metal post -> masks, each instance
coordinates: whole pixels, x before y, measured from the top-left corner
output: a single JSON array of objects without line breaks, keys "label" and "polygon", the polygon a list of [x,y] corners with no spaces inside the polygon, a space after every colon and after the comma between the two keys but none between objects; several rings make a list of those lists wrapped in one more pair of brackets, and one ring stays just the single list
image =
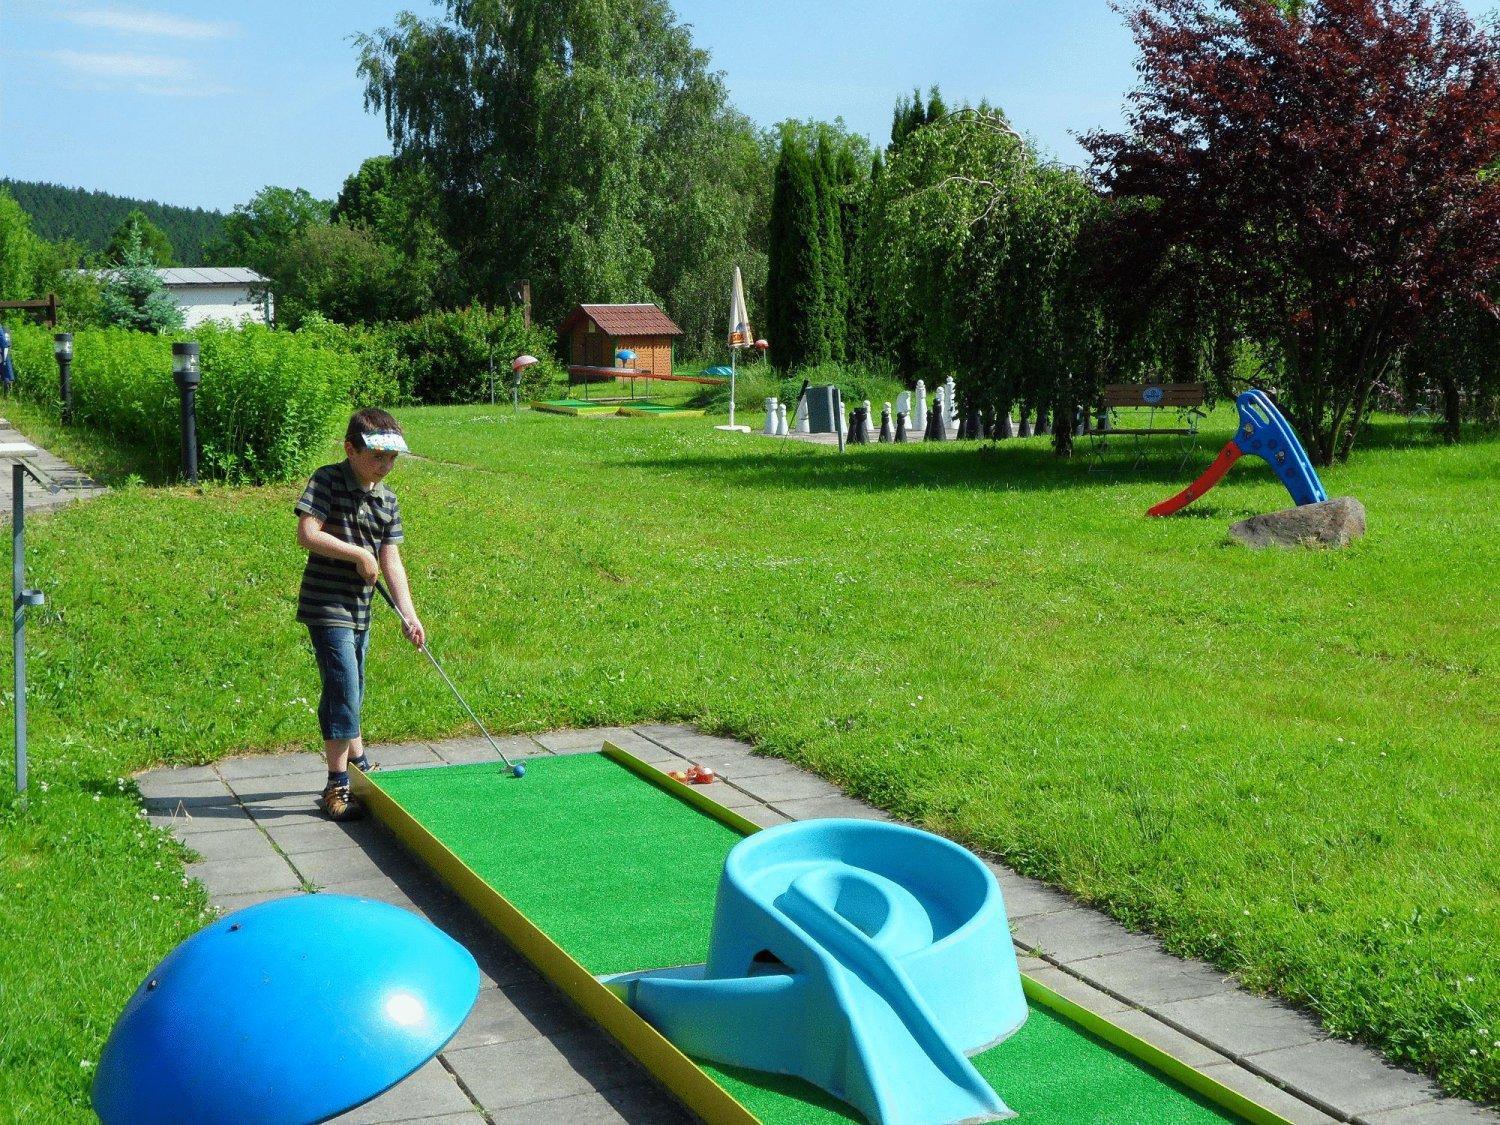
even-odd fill
[{"label": "metal post", "polygon": [[24,485],[26,470],[22,464],[14,463],[13,468],[13,614],[15,769],[17,794],[24,800],[27,787],[26,702],[25,642],[24,637],[25,609],[24,590]]},{"label": "metal post", "polygon": [[195,391],[201,380],[199,365],[199,345],[195,342],[172,344],[173,362],[173,374],[181,395],[181,457],[183,472],[188,483],[197,483],[197,452],[195,406]]}]

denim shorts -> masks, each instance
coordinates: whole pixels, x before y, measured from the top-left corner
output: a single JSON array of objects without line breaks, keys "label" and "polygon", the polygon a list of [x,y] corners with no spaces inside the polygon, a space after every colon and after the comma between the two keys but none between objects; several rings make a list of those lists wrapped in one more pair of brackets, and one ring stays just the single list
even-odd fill
[{"label": "denim shorts", "polygon": [[318,714],[323,740],[347,740],[361,736],[360,713],[365,682],[365,658],[368,645],[368,631],[308,624],[308,628],[322,683]]}]

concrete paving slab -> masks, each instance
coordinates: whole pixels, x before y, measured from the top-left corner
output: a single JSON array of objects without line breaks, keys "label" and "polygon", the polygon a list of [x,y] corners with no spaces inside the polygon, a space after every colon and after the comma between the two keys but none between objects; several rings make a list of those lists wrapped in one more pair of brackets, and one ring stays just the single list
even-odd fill
[{"label": "concrete paving slab", "polygon": [[1000,885],[1008,917],[1012,922],[1032,916],[1059,912],[1077,907],[1079,902],[1067,894],[1039,881],[1019,876],[1007,869],[991,864],[991,869],[995,871]]},{"label": "concrete paving slab", "polygon": [[370,846],[385,836],[382,829],[371,819],[341,823],[331,822],[324,816],[312,820],[287,822],[273,821],[266,824],[264,830],[276,847],[291,857],[310,852]]},{"label": "concrete paving slab", "polygon": [[681,724],[636,724],[631,728],[641,734],[656,741],[666,744],[675,739],[699,736],[700,732],[692,726]]},{"label": "concrete paving slab", "polygon": [[445,1050],[455,1050],[540,1036],[550,1036],[566,1030],[580,1029],[586,1026],[584,1017],[554,990],[539,979],[482,990],[472,1013]]},{"label": "concrete paving slab", "polygon": [[750,744],[736,739],[698,733],[672,735],[654,740],[685,756],[701,756],[705,761],[714,757],[753,756],[754,748]]},{"label": "concrete paving slab", "polygon": [[282,857],[269,849],[264,853],[242,857],[205,862],[189,863],[185,869],[188,877],[201,881],[211,896],[241,895],[259,892],[290,891],[299,889],[301,884],[296,874]]},{"label": "concrete paving slab", "polygon": [[1117,953],[1068,963],[1069,969],[1101,988],[1130,998],[1137,1005],[1150,1006],[1233,991],[1236,986],[1230,976],[1200,963],[1184,961],[1150,945]]},{"label": "concrete paving slab", "polygon": [[331,1119],[341,1125],[384,1125],[395,1122],[408,1122],[418,1118],[476,1112],[476,1107],[454,1078],[437,1059],[433,1059],[395,1086],[371,1101],[347,1113]]},{"label": "concrete paving slab", "polygon": [[265,902],[288,897],[294,894],[305,893],[300,890],[294,891],[276,890],[234,895],[210,895],[210,904],[222,915],[230,914],[242,909]]},{"label": "concrete paving slab", "polygon": [[303,752],[301,753],[244,756],[222,760],[215,765],[219,776],[230,782],[256,777],[270,777],[313,772],[326,768],[322,755]]},{"label": "concrete paving slab", "polygon": [[1238,990],[1231,992],[1152,1006],[1154,1014],[1187,1033],[1211,1043],[1236,1058],[1323,1039],[1325,1035],[1310,1019],[1270,1000]]},{"label": "concrete paving slab", "polygon": [[1335,1116],[1349,1118],[1359,1114],[1405,1107],[1436,1100],[1441,1094],[1431,1080],[1392,1066],[1374,1053],[1351,1043],[1328,1039],[1255,1054],[1245,1060],[1248,1066]]},{"label": "concrete paving slab", "polygon": [[194,863],[207,863],[259,859],[280,858],[271,842],[262,831],[247,819],[244,827],[233,830],[193,834],[192,839],[183,841],[198,854]]},{"label": "concrete paving slab", "polygon": [[[481,737],[440,740],[429,743],[439,757],[452,764],[475,764],[499,761],[499,756],[487,740]],[[547,752],[528,736],[503,736],[495,740],[501,751],[510,759],[533,757]]]},{"label": "concrete paving slab", "polygon": [[606,740],[614,742],[627,750],[633,749],[632,745],[651,744],[649,740],[629,728],[619,727],[601,727],[585,729],[564,729],[551,731],[533,736],[535,741],[544,748],[554,752],[570,750],[599,751]]},{"label": "concrete paving slab", "polygon": [[740,809],[763,804],[757,797],[720,780],[707,786],[696,786],[697,791],[723,808]]},{"label": "concrete paving slab", "polygon": [[490,1119],[497,1125],[611,1125],[626,1121],[632,1125],[683,1125],[695,1120],[656,1087],[645,1084],[612,1088],[596,1094],[585,1094],[509,1108],[492,1114]]},{"label": "concrete paving slab", "polygon": [[746,778],[731,771],[725,774],[736,785],[768,803],[779,805],[784,802],[844,797],[840,791],[825,780],[814,775],[798,773],[765,775]]},{"label": "concrete paving slab", "polygon": [[163,786],[168,791],[174,791],[183,785],[196,784],[221,780],[213,765],[190,767],[161,767],[136,774],[134,780],[143,797],[157,795],[163,791]]},{"label": "concrete paving slab", "polygon": [[609,1046],[600,1032],[567,1032],[551,1037],[536,1037],[445,1052],[447,1063],[486,1112],[608,1089],[613,1086],[640,1085],[646,1073]]},{"label": "concrete paving slab", "polygon": [[1116,922],[1092,910],[1078,906],[1066,910],[1028,916],[1012,921],[1012,932],[1017,941],[1025,947],[1039,951],[1046,959],[1065,964],[1084,959],[1151,945],[1152,941],[1147,935],[1131,933]]},{"label": "concrete paving slab", "polygon": [[366,753],[370,760],[383,768],[399,768],[438,763],[442,761],[431,744],[424,742],[369,744],[366,748]]},{"label": "concrete paving slab", "polygon": [[711,765],[726,778],[737,782],[776,777],[791,778],[815,776],[782,759],[760,755],[717,755],[701,757],[690,754],[682,754],[686,760],[700,764]]},{"label": "concrete paving slab", "polygon": [[1137,1010],[1125,1010],[1109,1014],[1111,1022],[1196,1069],[1233,1061],[1225,1055],[1171,1028],[1146,1012]]},{"label": "concrete paving slab", "polygon": [[1356,1125],[1496,1125],[1500,1120],[1500,1112],[1458,1099],[1446,1098],[1410,1106],[1358,1115],[1355,1119]]},{"label": "concrete paving slab", "polygon": [[892,819],[885,812],[835,792],[835,796],[790,800],[778,800],[771,802],[775,807],[793,819],[839,818],[884,821]]},{"label": "concrete paving slab", "polygon": [[788,823],[790,818],[778,812],[763,805],[757,804],[735,809],[736,813],[760,827],[770,827],[777,824]]},{"label": "concrete paving slab", "polygon": [[327,849],[301,853],[292,860],[295,866],[305,879],[321,888],[337,892],[341,885],[385,877],[396,880],[419,878],[424,874],[418,866],[392,843],[381,841],[367,847]]},{"label": "concrete paving slab", "polygon": [[1203,1072],[1221,1084],[1249,1098],[1261,1106],[1281,1116],[1294,1125],[1328,1125],[1338,1120],[1285,1090],[1231,1062],[1203,1068]]},{"label": "concrete paving slab", "polygon": [[152,792],[143,791],[142,803],[148,812],[168,812],[179,807],[189,809],[233,803],[234,795],[227,784],[216,778],[196,781],[173,783],[167,778],[152,778],[151,783]]},{"label": "concrete paving slab", "polygon": [[1132,1010],[1128,1004],[1083,982],[1055,966],[1043,962],[1042,967],[1028,970],[1028,974],[1041,984],[1064,997],[1097,1014],[1113,1016],[1112,1014]]},{"label": "concrete paving slab", "polygon": [[162,811],[148,813],[147,819],[153,826],[169,830],[180,839],[186,840],[201,833],[239,829],[255,825],[248,813],[237,801],[230,800],[222,804],[189,808],[178,806]]}]

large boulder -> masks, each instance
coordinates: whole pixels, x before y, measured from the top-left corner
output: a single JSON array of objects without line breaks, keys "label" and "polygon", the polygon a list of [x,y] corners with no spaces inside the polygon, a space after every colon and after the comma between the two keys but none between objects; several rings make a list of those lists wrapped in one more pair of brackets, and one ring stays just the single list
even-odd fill
[{"label": "large boulder", "polygon": [[1232,525],[1228,531],[1233,538],[1252,548],[1309,546],[1343,547],[1366,532],[1366,514],[1363,505],[1354,497],[1340,497],[1334,499],[1255,516]]}]

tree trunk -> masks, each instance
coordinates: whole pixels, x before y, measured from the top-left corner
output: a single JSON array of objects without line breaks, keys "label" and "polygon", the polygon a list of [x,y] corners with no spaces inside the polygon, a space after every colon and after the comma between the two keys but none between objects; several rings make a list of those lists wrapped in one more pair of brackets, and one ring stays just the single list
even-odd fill
[{"label": "tree trunk", "polygon": [[1074,424],[1077,406],[1070,401],[1059,401],[1054,405],[1052,420],[1053,451],[1056,456],[1064,458],[1071,457],[1074,451]]},{"label": "tree trunk", "polygon": [[1461,430],[1461,398],[1457,380],[1451,373],[1446,371],[1438,376],[1443,399],[1443,420],[1440,432],[1445,443],[1454,444],[1460,442]]}]

